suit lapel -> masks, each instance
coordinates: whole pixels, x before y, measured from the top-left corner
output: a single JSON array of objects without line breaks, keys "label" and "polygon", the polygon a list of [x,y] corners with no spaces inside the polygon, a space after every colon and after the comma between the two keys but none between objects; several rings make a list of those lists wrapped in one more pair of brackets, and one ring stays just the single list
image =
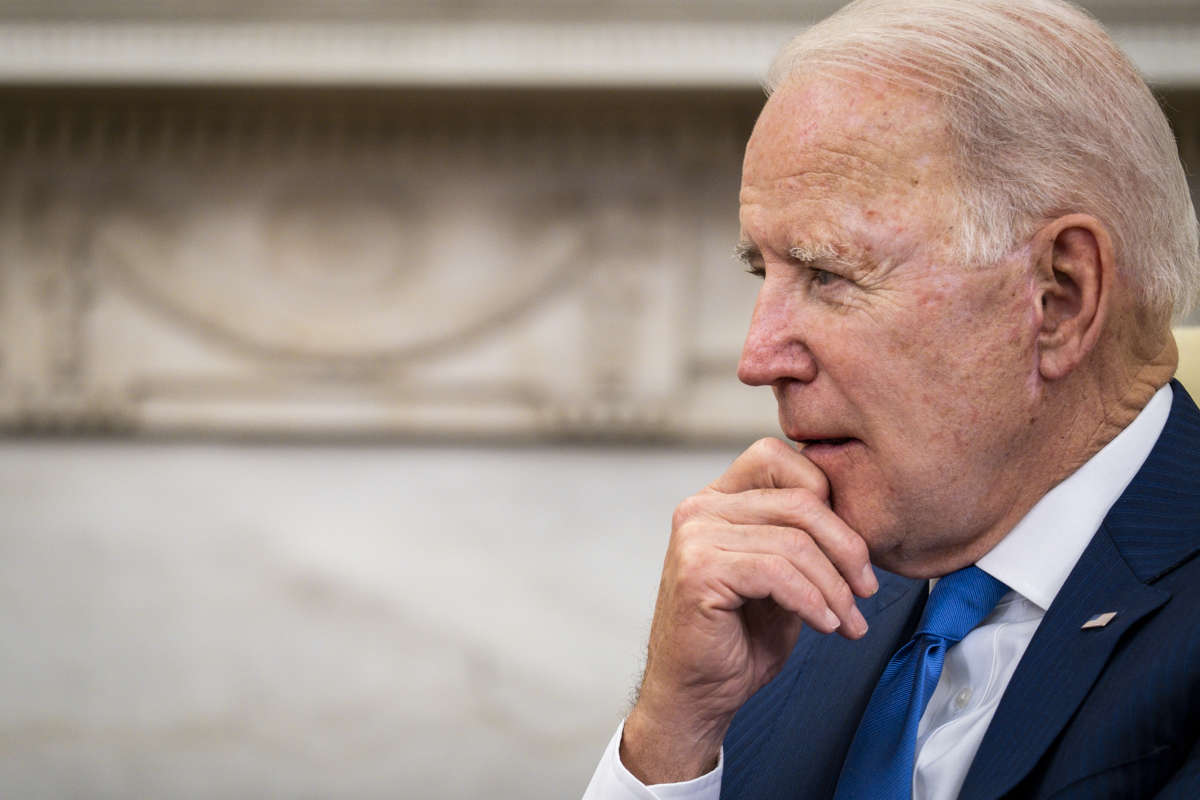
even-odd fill
[{"label": "suit lapel", "polygon": [[[966,778],[960,798],[980,799],[1001,797],[1029,773],[1067,723],[1101,671],[1124,632],[1170,598],[1167,592],[1142,584],[1128,569],[1109,536],[1103,530],[1095,537],[1044,618],[1010,682]],[[1095,614],[1116,610],[1117,614],[1106,627],[1084,630],[1081,626]]]},{"label": "suit lapel", "polygon": [[[1124,633],[1167,601],[1171,594],[1152,582],[1195,554],[1200,541],[1200,480],[1196,467],[1196,453],[1200,451],[1200,413],[1181,386],[1173,381],[1174,401],[1166,425],[1146,462],[1114,506],[1049,609],[1015,672],[964,782],[960,798],[982,800],[1003,796],[1025,778],[1055,741],[1103,669]],[[1083,630],[1082,625],[1095,614],[1117,611],[1109,625]]]}]

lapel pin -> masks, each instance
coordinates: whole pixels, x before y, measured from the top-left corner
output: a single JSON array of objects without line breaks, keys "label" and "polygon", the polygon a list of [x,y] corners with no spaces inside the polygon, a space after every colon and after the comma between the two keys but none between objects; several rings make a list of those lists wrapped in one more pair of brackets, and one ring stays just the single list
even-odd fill
[{"label": "lapel pin", "polygon": [[1110,611],[1093,616],[1084,623],[1081,628],[1083,630],[1103,628],[1111,622],[1118,614],[1114,611]]}]

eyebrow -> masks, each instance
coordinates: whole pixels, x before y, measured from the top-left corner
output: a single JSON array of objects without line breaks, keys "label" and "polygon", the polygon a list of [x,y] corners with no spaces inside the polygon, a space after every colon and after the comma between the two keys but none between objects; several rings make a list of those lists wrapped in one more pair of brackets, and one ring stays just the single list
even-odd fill
[{"label": "eyebrow", "polygon": [[803,262],[811,262],[824,261],[840,263],[847,260],[841,257],[836,249],[828,243],[824,243],[816,245],[799,245],[789,248],[788,253],[789,257],[795,260]]},{"label": "eyebrow", "polygon": [[761,257],[761,252],[756,246],[749,242],[745,241],[741,241],[734,245],[733,255],[737,260],[748,266],[756,259]]},{"label": "eyebrow", "polygon": [[[794,246],[788,249],[788,256],[795,261],[810,264],[818,264],[823,262],[829,264],[837,264],[852,268],[862,266],[862,260],[839,252],[834,245],[827,243],[809,245],[803,244]],[[740,241],[734,247],[734,257],[738,260],[749,266],[762,257],[760,249],[752,243],[747,241]]]}]

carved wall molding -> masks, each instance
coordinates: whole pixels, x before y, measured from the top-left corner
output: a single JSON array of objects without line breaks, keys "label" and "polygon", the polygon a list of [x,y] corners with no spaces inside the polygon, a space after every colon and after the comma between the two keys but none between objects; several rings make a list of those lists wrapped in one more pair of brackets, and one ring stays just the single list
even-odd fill
[{"label": "carved wall molding", "polygon": [[754,284],[737,279],[736,302],[710,302],[720,313],[702,324],[727,327],[726,371],[719,380],[691,366],[708,358],[691,336],[697,297],[713,290],[704,271],[739,272],[727,255],[736,231],[734,207],[740,151],[759,98],[732,94],[612,97],[496,96],[187,93],[166,99],[156,93],[32,94],[0,100],[0,158],[5,190],[3,326],[28,345],[0,378],[0,419],[11,431],[114,430],[170,434],[704,438],[766,429],[765,398],[729,405],[706,394],[705,385],[729,382]]},{"label": "carved wall molding", "polygon": [[[594,87],[733,87],[750,89],[760,84],[767,64],[786,39],[828,9],[811,14],[753,14],[737,18],[647,19],[616,17],[579,19],[552,13],[543,18],[395,19],[271,20],[210,17],[170,21],[153,14],[141,19],[20,19],[0,22],[0,83],[115,85],[310,85]],[[1166,87],[1200,86],[1200,12],[1163,6],[1130,17],[1126,8],[1107,9],[1111,32],[1151,83]]]},{"label": "carved wall molding", "polygon": [[[721,0],[693,0],[685,5],[669,0],[475,0],[450,5],[441,0],[259,0],[252,4],[231,0],[8,0],[0,9],[0,19],[17,20],[256,20],[370,21],[421,20],[465,21],[476,20],[556,20],[585,22],[600,20],[702,20],[721,21],[752,19],[808,20],[824,17],[844,4],[843,0],[743,0],[735,5]],[[1187,0],[1081,0],[1080,5],[1108,21],[1185,20],[1195,18],[1195,7]]]}]

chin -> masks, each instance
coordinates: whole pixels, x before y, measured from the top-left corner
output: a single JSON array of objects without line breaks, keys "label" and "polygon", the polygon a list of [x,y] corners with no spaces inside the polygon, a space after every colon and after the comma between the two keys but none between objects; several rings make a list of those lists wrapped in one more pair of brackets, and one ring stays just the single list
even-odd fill
[{"label": "chin", "polygon": [[843,515],[843,520],[861,535],[866,542],[872,564],[881,569],[910,579],[926,579],[942,576],[972,563],[971,548],[965,543],[957,543],[951,534],[947,539],[930,538],[931,525],[923,525],[918,528],[899,525],[894,519],[891,524],[882,524],[877,520],[856,523]]},{"label": "chin", "polygon": [[855,502],[851,499],[841,499],[847,495],[854,496],[848,492],[840,496],[835,487],[831,492],[833,510],[846,524],[863,538],[868,548],[871,562],[876,567],[908,577],[922,577],[919,555],[913,545],[915,540],[913,534],[892,515],[883,513],[872,503]]}]

